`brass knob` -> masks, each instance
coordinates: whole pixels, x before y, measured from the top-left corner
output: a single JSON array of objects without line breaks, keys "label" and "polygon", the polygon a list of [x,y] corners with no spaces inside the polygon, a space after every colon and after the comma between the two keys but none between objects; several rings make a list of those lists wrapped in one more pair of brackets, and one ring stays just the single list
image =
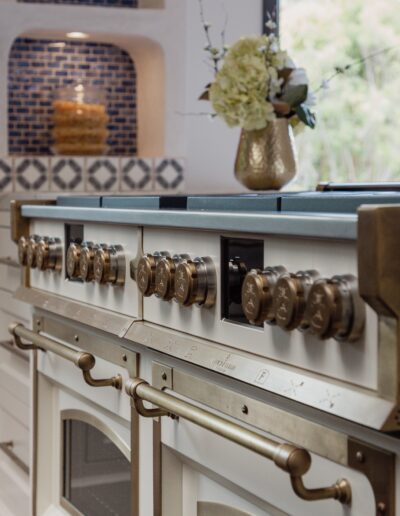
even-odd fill
[{"label": "brass knob", "polygon": [[269,267],[262,271],[253,269],[246,276],[242,288],[242,307],[245,315],[249,322],[255,325],[262,324],[266,321],[271,324],[275,324],[275,315],[273,303],[273,295],[274,289],[280,275],[286,272],[285,267]]},{"label": "brass knob", "polygon": [[192,306],[196,301],[199,285],[198,275],[196,265],[191,261],[179,263],[176,269],[175,278],[175,298],[178,302],[180,304],[184,306]]},{"label": "brass knob", "polygon": [[156,296],[166,301],[171,300],[174,296],[174,282],[176,267],[176,265],[179,260],[177,257],[172,258],[167,255],[159,260],[156,266],[155,279],[155,292]]},{"label": "brass knob", "polygon": [[80,277],[80,264],[81,246],[75,243],[71,243],[68,249],[66,259],[66,270],[68,278],[72,279]]},{"label": "brass knob", "polygon": [[104,284],[108,283],[118,285],[123,285],[125,281],[125,258],[122,246],[101,246],[95,251],[93,265],[95,281],[100,284]]},{"label": "brass knob", "polygon": [[61,248],[61,243],[59,239],[51,239],[47,238],[41,240],[37,243],[36,254],[36,264],[38,269],[42,271],[49,270],[61,270],[62,259]]},{"label": "brass knob", "polygon": [[307,271],[305,272],[299,272],[295,274],[287,273],[282,275],[276,283],[274,291],[274,296],[273,304],[276,323],[283,329],[289,331],[297,328],[301,330],[307,329],[309,325],[308,321],[304,318],[306,305],[307,295],[313,283],[318,277],[317,271]]},{"label": "brass knob", "polygon": [[49,243],[46,241],[42,240],[37,244],[36,255],[36,264],[38,269],[43,271],[49,268]]},{"label": "brass knob", "polygon": [[38,243],[36,238],[34,237],[30,237],[28,241],[27,248],[27,259],[26,257],[27,266],[31,268],[31,269],[35,269],[37,266],[36,257],[37,247]]},{"label": "brass knob", "polygon": [[94,279],[94,257],[95,249],[91,243],[83,243],[80,249],[79,266],[79,274],[81,279],[86,282],[92,282]]},{"label": "brass knob", "polygon": [[106,248],[100,248],[95,251],[94,256],[93,269],[94,267],[94,278],[96,282],[100,284],[104,284],[108,282],[110,278],[110,251]]},{"label": "brass knob", "polygon": [[321,339],[325,339],[334,338],[338,340],[356,340],[361,336],[364,325],[365,313],[364,304],[357,292],[356,287],[356,279],[352,276],[336,276],[330,279],[321,279],[315,282],[309,293],[306,310],[306,317],[310,325],[310,331]]},{"label": "brass knob", "polygon": [[18,242],[18,257],[20,265],[25,266],[27,265],[28,243],[28,239],[23,236],[21,236]]},{"label": "brass knob", "polygon": [[179,263],[176,268],[174,289],[176,301],[183,306],[189,307],[195,304],[202,306],[210,307],[215,303],[216,289],[216,284],[215,271],[212,260],[208,257],[204,258],[197,258],[194,260],[186,260]]},{"label": "brass knob", "polygon": [[168,252],[156,252],[153,254],[146,254],[140,258],[137,267],[133,267],[133,277],[136,281],[139,289],[143,296],[149,297],[155,293],[156,289],[156,267],[159,260],[164,256],[168,256]]}]

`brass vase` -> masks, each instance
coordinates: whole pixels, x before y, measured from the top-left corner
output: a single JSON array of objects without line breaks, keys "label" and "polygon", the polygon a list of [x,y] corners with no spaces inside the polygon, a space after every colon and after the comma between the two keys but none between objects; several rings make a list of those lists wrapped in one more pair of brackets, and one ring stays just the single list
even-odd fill
[{"label": "brass vase", "polygon": [[235,175],[239,182],[251,190],[279,190],[293,179],[297,172],[297,159],[293,133],[287,119],[281,118],[268,123],[265,129],[249,131],[242,130],[235,163]]}]

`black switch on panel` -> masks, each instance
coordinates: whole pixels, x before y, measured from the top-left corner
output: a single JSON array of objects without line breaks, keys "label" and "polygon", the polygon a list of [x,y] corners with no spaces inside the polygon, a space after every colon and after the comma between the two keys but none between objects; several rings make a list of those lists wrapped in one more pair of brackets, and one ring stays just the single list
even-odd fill
[{"label": "black switch on panel", "polygon": [[241,301],[241,293],[243,282],[248,271],[252,269],[264,269],[264,244],[263,240],[221,237],[221,300],[222,304],[221,308],[222,318],[234,322],[242,324],[250,324],[244,314]]}]

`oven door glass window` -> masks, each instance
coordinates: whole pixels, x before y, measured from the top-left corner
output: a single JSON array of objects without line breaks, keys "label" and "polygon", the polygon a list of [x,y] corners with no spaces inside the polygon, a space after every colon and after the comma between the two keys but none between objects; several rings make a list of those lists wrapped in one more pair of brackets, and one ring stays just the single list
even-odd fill
[{"label": "oven door glass window", "polygon": [[110,436],[101,431],[92,424],[81,420],[67,419],[63,421],[64,450],[63,457],[63,499],[64,505],[71,506],[85,516],[125,516],[131,514],[131,467],[129,459],[115,443]]}]

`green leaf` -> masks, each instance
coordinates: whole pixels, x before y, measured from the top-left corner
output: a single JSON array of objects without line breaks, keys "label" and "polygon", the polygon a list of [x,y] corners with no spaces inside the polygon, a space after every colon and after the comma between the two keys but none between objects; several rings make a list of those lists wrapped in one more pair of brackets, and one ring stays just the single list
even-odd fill
[{"label": "green leaf", "polygon": [[204,100],[208,101],[209,99],[209,90],[205,90],[199,97],[198,100]]},{"label": "green leaf", "polygon": [[295,86],[287,87],[284,91],[279,100],[286,103],[290,105],[293,109],[300,105],[307,99],[308,91],[308,85],[297,85]]},{"label": "green leaf", "polygon": [[316,124],[316,118],[315,114],[311,111],[307,105],[303,103],[295,108],[295,111],[300,120],[306,125],[313,129],[315,128]]},{"label": "green leaf", "polygon": [[212,83],[210,83],[206,85],[205,90],[200,96],[198,100],[209,100],[209,93]]}]

